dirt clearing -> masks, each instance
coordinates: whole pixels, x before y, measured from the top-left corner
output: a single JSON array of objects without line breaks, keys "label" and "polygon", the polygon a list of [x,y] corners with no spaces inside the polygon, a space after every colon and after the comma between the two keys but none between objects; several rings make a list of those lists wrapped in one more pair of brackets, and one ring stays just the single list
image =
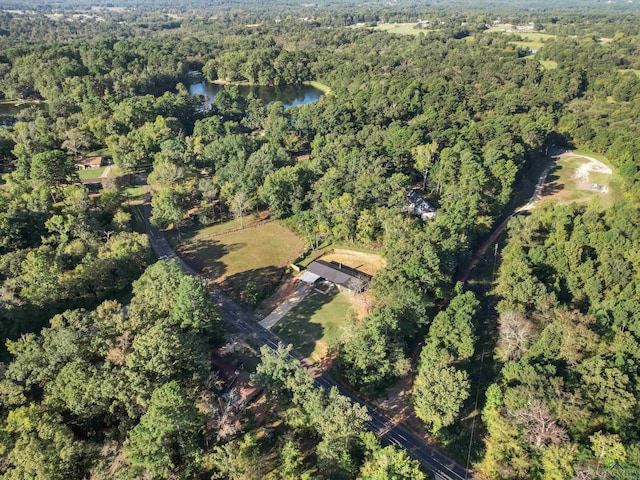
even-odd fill
[{"label": "dirt clearing", "polygon": [[327,262],[331,262],[344,265],[345,266],[362,272],[372,276],[379,270],[385,266],[386,266],[386,262],[381,256],[371,253],[357,252],[357,251],[342,249],[333,249],[321,257],[320,259]]}]

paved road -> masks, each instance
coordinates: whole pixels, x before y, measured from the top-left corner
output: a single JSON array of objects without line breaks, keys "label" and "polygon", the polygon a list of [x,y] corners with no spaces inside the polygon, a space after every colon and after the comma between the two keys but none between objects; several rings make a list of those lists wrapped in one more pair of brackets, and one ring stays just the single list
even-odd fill
[{"label": "paved road", "polygon": [[[319,372],[311,367],[297,352],[292,352],[292,356],[300,360],[315,375],[315,383],[318,387],[329,388],[336,387],[341,394],[349,398],[352,402],[365,406],[371,419],[365,424],[368,429],[378,435],[384,442],[404,448],[411,457],[419,461],[424,468],[434,474],[437,480],[458,480],[475,478],[472,474],[459,465],[428,445],[419,437],[400,425],[396,424],[388,417],[369,406],[339,385],[327,375]],[[211,295],[219,306],[223,320],[232,325],[250,338],[252,342],[260,346],[266,345],[274,350],[281,344],[280,339],[272,332],[261,327],[257,319],[252,312],[246,310],[234,302],[224,292],[211,290]],[[196,277],[198,273],[175,253],[160,230],[149,223],[151,208],[147,198],[144,208],[144,220],[151,245],[157,256],[162,259],[174,259],[179,261],[184,271]]]}]

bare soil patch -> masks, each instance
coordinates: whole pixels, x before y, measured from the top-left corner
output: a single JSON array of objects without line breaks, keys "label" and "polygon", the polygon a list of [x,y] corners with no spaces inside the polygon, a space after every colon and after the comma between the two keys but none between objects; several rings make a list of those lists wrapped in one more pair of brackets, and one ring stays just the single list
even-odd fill
[{"label": "bare soil patch", "polygon": [[379,270],[385,266],[386,266],[386,261],[379,255],[343,249],[333,249],[321,257],[320,257],[323,261],[332,262],[345,265],[345,266],[362,272],[372,276]]},{"label": "bare soil patch", "polygon": [[611,168],[601,161],[591,157],[571,152],[566,152],[557,157],[556,165],[552,168],[541,191],[540,200],[561,203],[588,202],[595,197],[606,202],[611,192],[611,185],[613,172]]}]

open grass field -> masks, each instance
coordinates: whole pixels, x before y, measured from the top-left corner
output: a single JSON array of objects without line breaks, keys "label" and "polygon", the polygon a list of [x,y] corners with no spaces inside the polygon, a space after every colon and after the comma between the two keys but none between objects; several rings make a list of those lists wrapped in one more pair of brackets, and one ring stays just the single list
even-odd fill
[{"label": "open grass field", "polygon": [[[282,281],[287,264],[298,256],[304,247],[304,241],[280,222],[275,221],[234,232],[222,234],[212,234],[211,227],[185,233],[181,239],[177,239],[174,234],[172,239],[177,245],[178,252],[192,265],[199,270],[211,281],[218,283],[234,297],[240,298],[249,281],[254,282],[262,296],[266,296],[275,290]],[[226,230],[230,226],[225,224]]]},{"label": "open grass field", "polygon": [[117,177],[122,175],[122,172],[117,165],[112,165],[89,169],[84,169],[78,170],[79,179],[84,180],[100,178],[105,172],[107,177]]},{"label": "open grass field", "polygon": [[142,203],[144,200],[145,190],[143,186],[129,186],[125,188],[125,199],[127,203],[131,204],[135,204]]},{"label": "open grass field", "polygon": [[522,41],[513,41],[508,43],[518,46],[520,48],[527,48],[533,51],[536,51],[541,49],[544,45],[542,42],[538,41],[533,41],[526,40]]},{"label": "open grass field", "polygon": [[[605,210],[622,197],[621,181],[616,171],[612,169],[604,157],[590,152],[575,151],[573,155],[562,154],[555,165],[551,169],[541,197],[541,201],[553,201],[561,203],[587,203],[595,201]],[[580,155],[585,155],[599,161],[599,165]],[[607,169],[612,173],[607,173]]]},{"label": "open grass field", "polygon": [[506,30],[513,28],[511,25],[499,25],[497,26],[491,27],[486,30],[485,29],[485,33],[493,33],[495,32],[521,36],[520,37],[525,41],[536,42],[540,42],[556,38],[558,35],[536,32],[510,32]]},{"label": "open grass field", "polygon": [[391,23],[387,24],[381,24],[371,28],[374,30],[386,31],[390,33],[405,35],[417,35],[425,30],[419,28],[415,28],[416,23]]},{"label": "open grass field", "polygon": [[334,288],[326,295],[313,290],[303,301],[286,314],[272,330],[287,343],[291,343],[298,352],[313,361],[319,361],[325,356],[330,346],[339,342],[343,335],[343,327],[349,323],[352,306],[347,295],[339,292]]},{"label": "open grass field", "polygon": [[553,39],[557,38],[557,35],[551,34],[542,33],[534,32],[526,33],[517,33],[524,41],[531,42],[542,42]]},{"label": "open grass field", "polygon": [[105,148],[100,149],[90,152],[85,155],[85,157],[104,156],[112,157],[112,153],[110,149],[105,147]]},{"label": "open grass field", "polygon": [[[551,39],[555,39],[557,35],[535,32],[514,32],[506,31],[513,27],[510,25],[499,25],[497,26],[491,27],[484,32],[487,33],[491,33],[495,32],[519,36],[521,40],[516,40],[508,43],[513,44],[521,48],[528,48],[532,50],[538,50],[544,46],[544,42]],[[548,67],[543,64],[544,68],[550,68]],[[552,68],[557,67],[557,63],[554,67],[549,67]]]},{"label": "open grass field", "polygon": [[328,95],[332,93],[332,88],[320,82],[313,80],[309,81],[303,81],[303,84],[311,86],[321,91],[326,95]]},{"label": "open grass field", "polygon": [[78,170],[78,175],[81,180],[92,179],[100,178],[102,174],[103,174],[107,167],[102,167],[91,169],[86,169]]},{"label": "open grass field", "polygon": [[258,218],[252,215],[247,215],[240,219],[240,218],[220,223],[215,223],[205,227],[198,227],[191,229],[191,228],[183,230],[183,236],[188,237],[196,235],[201,238],[217,235],[237,228],[250,226],[258,222]]},{"label": "open grass field", "polygon": [[544,69],[549,70],[556,69],[558,66],[557,62],[556,62],[552,60],[540,60],[540,63]]},{"label": "open grass field", "polygon": [[623,74],[630,72],[635,74],[636,76],[640,77],[640,70],[638,69],[619,69],[618,71]]}]

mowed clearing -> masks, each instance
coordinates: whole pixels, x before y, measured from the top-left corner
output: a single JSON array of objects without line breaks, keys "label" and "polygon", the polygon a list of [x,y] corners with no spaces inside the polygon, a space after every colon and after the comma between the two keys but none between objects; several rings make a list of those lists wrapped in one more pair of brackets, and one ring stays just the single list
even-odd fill
[{"label": "mowed clearing", "polygon": [[517,35],[521,37],[526,41],[544,41],[557,38],[557,35],[534,31],[530,29],[514,27],[512,24],[499,24],[488,28],[483,32],[488,33],[503,33],[513,35]]},{"label": "mowed clearing", "polygon": [[[508,24],[491,27],[484,32],[487,33],[495,33],[495,32],[518,36],[521,40],[515,40],[508,43],[515,45],[520,48],[527,48],[535,52],[541,49],[546,41],[556,39],[557,35],[531,31],[520,31],[514,30],[513,26]],[[548,70],[557,68],[558,66],[557,62],[550,60],[539,60],[542,67]],[[532,55],[526,58],[533,58],[533,55]]]},{"label": "mowed clearing", "polygon": [[314,290],[300,303],[287,313],[272,330],[287,343],[291,343],[297,351],[312,361],[319,361],[327,355],[330,347],[337,344],[344,336],[345,328],[350,322],[352,307],[348,294],[339,292],[335,287],[325,294]]},{"label": "mowed clearing", "polygon": [[425,31],[416,23],[390,23],[386,24],[379,24],[371,29],[376,30],[386,31],[393,34],[410,35],[417,35],[421,32]]},{"label": "mowed clearing", "polygon": [[612,205],[621,195],[620,181],[616,172],[609,167],[604,157],[594,154],[582,154],[578,152],[566,152],[559,155],[555,165],[551,170],[542,191],[541,200],[546,201],[554,201],[560,203],[587,203],[596,199],[603,209]]},{"label": "mowed clearing", "polygon": [[304,241],[280,222],[272,221],[256,226],[233,232],[211,235],[211,230],[205,229],[186,235],[179,244],[177,250],[183,258],[197,269],[201,271],[206,278],[221,285],[238,299],[246,288],[248,282],[254,282],[263,296],[274,291],[281,282],[287,265],[300,254],[304,247]]}]

